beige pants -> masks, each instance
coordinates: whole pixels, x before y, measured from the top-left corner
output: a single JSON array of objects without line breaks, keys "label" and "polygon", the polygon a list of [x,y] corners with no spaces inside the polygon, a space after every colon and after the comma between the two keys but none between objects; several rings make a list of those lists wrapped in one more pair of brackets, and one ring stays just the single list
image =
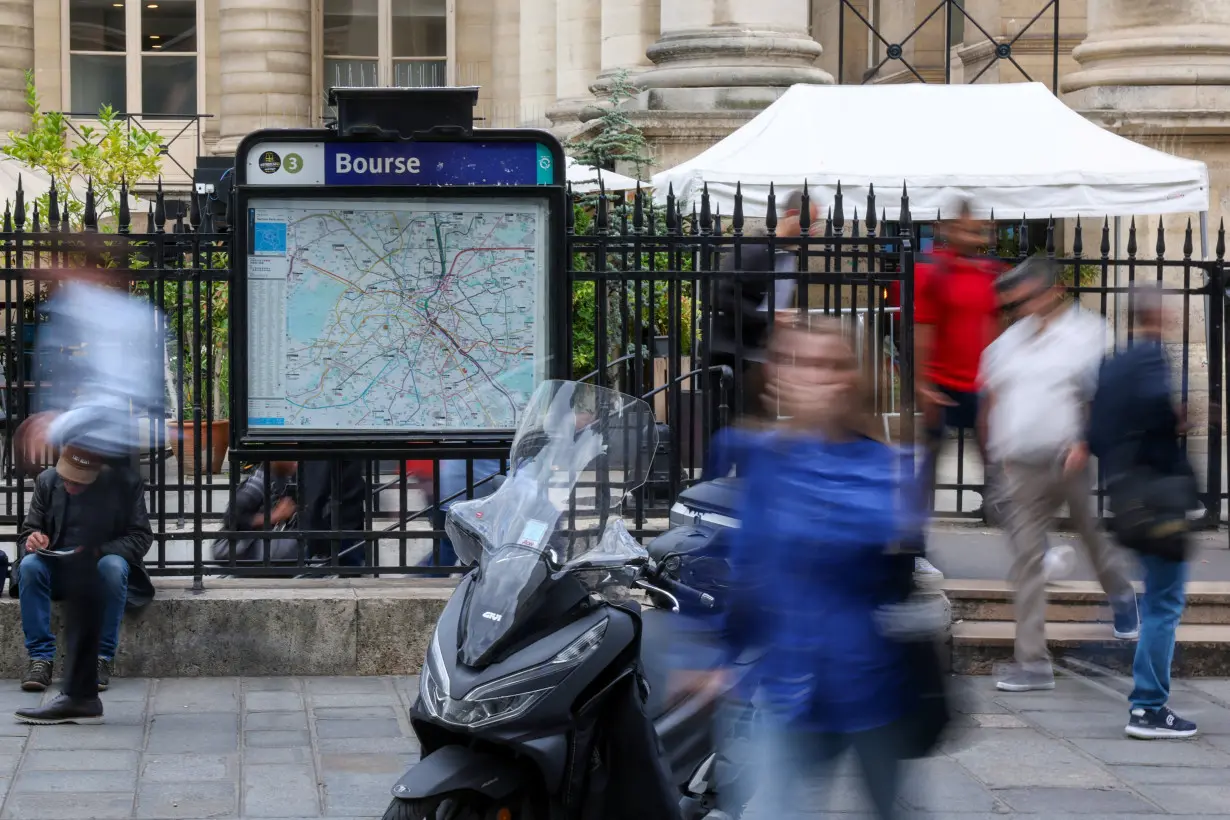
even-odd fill
[{"label": "beige pants", "polygon": [[1060,506],[1066,503],[1082,543],[1091,560],[1104,592],[1114,601],[1134,594],[1121,557],[1099,529],[1093,514],[1090,491],[1093,485],[1092,467],[1065,478],[1060,463],[1048,465],[1006,463],[1003,469],[1004,489],[1010,501],[1006,514],[1006,526],[1014,556],[1012,577],[1016,586],[1015,601],[1016,620],[1015,659],[1020,666],[1031,671],[1049,672],[1051,668],[1045,633],[1047,598],[1043,559],[1048,546],[1047,531]]}]

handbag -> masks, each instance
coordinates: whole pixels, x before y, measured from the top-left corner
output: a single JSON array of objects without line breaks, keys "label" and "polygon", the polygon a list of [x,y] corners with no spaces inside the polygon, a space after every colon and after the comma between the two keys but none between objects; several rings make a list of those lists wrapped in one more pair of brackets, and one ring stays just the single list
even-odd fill
[{"label": "handbag", "polygon": [[[1190,541],[1187,536],[1190,529],[1188,514],[1198,503],[1198,494],[1194,477],[1190,472],[1164,473],[1140,462],[1139,456],[1143,438],[1136,434],[1129,443],[1135,443],[1135,451],[1130,461],[1123,461],[1107,479],[1108,507],[1112,516],[1108,528],[1124,547],[1139,553],[1174,561],[1187,560]],[[1129,445],[1124,445],[1119,452],[1125,452]]]}]

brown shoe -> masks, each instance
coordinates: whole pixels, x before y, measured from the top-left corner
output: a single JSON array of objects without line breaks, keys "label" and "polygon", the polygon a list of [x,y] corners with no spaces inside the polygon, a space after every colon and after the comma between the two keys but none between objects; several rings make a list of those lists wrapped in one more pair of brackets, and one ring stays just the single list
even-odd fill
[{"label": "brown shoe", "polygon": [[43,692],[52,684],[53,662],[46,659],[31,659],[28,663],[26,671],[21,683],[22,690],[29,692]]}]

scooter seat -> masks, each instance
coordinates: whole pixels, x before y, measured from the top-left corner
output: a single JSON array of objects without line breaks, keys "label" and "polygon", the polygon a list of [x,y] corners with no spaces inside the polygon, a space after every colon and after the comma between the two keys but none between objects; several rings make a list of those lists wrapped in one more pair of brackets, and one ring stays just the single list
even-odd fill
[{"label": "scooter seat", "polygon": [[647,715],[655,721],[669,710],[668,685],[672,672],[716,669],[722,659],[724,651],[714,631],[713,618],[701,619],[657,609],[645,609],[642,613],[641,653],[643,670],[650,690],[646,707]]}]

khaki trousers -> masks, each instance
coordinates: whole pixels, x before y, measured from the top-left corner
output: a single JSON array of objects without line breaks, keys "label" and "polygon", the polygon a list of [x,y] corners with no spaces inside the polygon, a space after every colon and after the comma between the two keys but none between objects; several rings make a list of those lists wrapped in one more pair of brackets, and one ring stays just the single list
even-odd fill
[{"label": "khaki trousers", "polygon": [[1061,464],[1057,461],[1044,465],[1007,462],[1003,468],[1004,490],[1010,500],[1006,514],[1006,525],[1014,558],[1012,577],[1016,587],[1015,596],[1016,629],[1015,657],[1018,664],[1029,671],[1050,672],[1051,668],[1045,633],[1047,597],[1043,561],[1048,545],[1047,532],[1058,509],[1065,503],[1104,592],[1114,601],[1134,595],[1122,558],[1099,529],[1093,514],[1090,492],[1094,479],[1092,465],[1070,476],[1064,476]]}]

